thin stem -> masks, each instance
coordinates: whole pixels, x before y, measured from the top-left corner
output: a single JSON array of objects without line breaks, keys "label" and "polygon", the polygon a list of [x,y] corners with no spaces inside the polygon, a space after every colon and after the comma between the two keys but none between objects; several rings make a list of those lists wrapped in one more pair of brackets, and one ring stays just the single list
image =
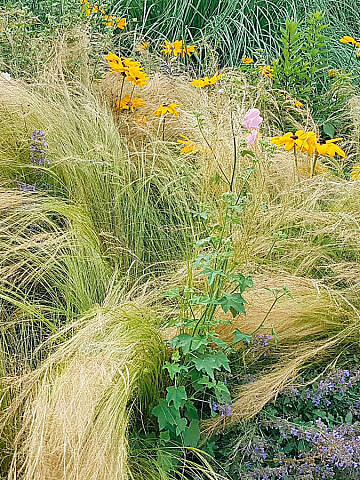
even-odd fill
[{"label": "thin stem", "polygon": [[164,142],[165,138],[165,127],[166,117],[165,115],[163,119],[162,130],[162,139]]},{"label": "thin stem", "polygon": [[120,100],[122,99],[122,95],[124,86],[125,78],[125,74],[123,74],[122,85],[121,84],[120,96]]},{"label": "thin stem", "polygon": [[284,296],[287,295],[284,293],[278,297],[276,296],[270,308],[266,314],[263,320],[259,326],[250,334],[253,335],[257,332],[257,331],[261,329],[277,302],[279,300]]},{"label": "thin stem", "polygon": [[233,167],[232,176],[230,184],[230,190],[232,193],[233,189],[233,186],[235,178],[235,175],[237,163],[237,151],[236,138],[234,129],[233,114],[231,109],[230,114],[231,122],[231,126],[233,138],[234,159]]},{"label": "thin stem", "polygon": [[311,175],[310,173],[311,178],[312,178],[316,170],[316,165],[318,157],[318,153],[316,152],[314,156],[314,160],[311,167]]},{"label": "thin stem", "polygon": [[294,151],[295,168],[294,177],[295,181],[297,180],[298,176],[298,164],[297,159],[296,144],[294,144],[294,148],[293,153]]}]

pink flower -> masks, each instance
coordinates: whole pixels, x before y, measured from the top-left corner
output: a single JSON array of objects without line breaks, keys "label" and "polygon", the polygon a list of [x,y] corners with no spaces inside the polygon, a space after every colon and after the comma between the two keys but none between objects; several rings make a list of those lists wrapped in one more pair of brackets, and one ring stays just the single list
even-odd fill
[{"label": "pink flower", "polygon": [[252,129],[250,134],[246,137],[248,145],[249,146],[253,145],[255,143],[258,133],[258,129],[254,129],[256,128]]},{"label": "pink flower", "polygon": [[257,108],[252,108],[246,113],[244,118],[243,121],[243,127],[249,129],[259,129],[260,126],[263,120],[264,119],[260,116],[260,112]]}]

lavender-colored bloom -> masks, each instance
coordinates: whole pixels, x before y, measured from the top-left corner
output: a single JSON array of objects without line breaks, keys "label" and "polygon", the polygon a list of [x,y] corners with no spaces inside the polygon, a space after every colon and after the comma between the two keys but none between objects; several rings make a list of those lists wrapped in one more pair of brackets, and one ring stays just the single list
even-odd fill
[{"label": "lavender-colored bloom", "polygon": [[50,163],[50,162],[46,157],[46,153],[48,150],[48,145],[45,139],[45,135],[43,130],[36,129],[38,130],[34,130],[31,139],[31,143],[29,148],[31,155],[31,163],[41,165],[45,164],[45,162]]},{"label": "lavender-colored bloom", "polygon": [[36,186],[34,185],[23,183],[20,184],[20,189],[24,192],[35,192],[36,190]]},{"label": "lavender-colored bloom", "polygon": [[259,129],[263,119],[260,115],[260,113],[259,109],[253,108],[252,107],[245,115],[243,121],[243,127],[249,129]]},{"label": "lavender-colored bloom", "polygon": [[258,133],[258,129],[252,129],[250,133],[246,138],[248,147],[249,147],[255,143]]}]

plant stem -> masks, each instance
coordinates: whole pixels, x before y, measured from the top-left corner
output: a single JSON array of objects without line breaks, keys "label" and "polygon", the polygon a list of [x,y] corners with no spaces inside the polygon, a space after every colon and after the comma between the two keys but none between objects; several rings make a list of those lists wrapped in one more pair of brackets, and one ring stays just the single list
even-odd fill
[{"label": "plant stem", "polygon": [[318,153],[316,152],[314,156],[314,160],[312,164],[311,169],[310,177],[312,178],[315,172],[317,160],[318,158]]},{"label": "plant stem", "polygon": [[294,148],[293,153],[294,151],[295,168],[294,177],[295,181],[295,183],[298,178],[298,164],[297,159],[296,144],[294,144]]},{"label": "plant stem", "polygon": [[165,125],[166,117],[165,115],[163,119],[162,132],[162,139],[164,142],[165,138]]},{"label": "plant stem", "polygon": [[233,137],[233,141],[234,157],[233,168],[231,180],[230,185],[230,192],[232,192],[233,188],[234,181],[235,179],[235,175],[237,163],[237,153],[236,138],[234,130],[234,126],[232,110],[230,111],[231,125],[232,133]]}]

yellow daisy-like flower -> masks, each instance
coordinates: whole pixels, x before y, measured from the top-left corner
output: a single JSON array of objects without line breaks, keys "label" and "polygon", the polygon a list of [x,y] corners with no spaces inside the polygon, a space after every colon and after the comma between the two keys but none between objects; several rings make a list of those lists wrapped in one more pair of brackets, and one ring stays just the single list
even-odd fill
[{"label": "yellow daisy-like flower", "polygon": [[126,80],[131,81],[132,85],[136,85],[142,87],[148,84],[150,79],[145,72],[140,69],[136,67],[129,67],[128,71],[126,74]]},{"label": "yellow daisy-like flower", "polygon": [[172,104],[161,104],[159,108],[153,112],[153,115],[160,117],[169,114],[173,115],[177,117],[179,117],[178,116],[177,108],[183,105],[181,104],[170,103]]},{"label": "yellow daisy-like flower", "polygon": [[344,36],[341,40],[340,38],[340,42],[346,44],[351,44],[357,47],[358,48],[360,48],[360,41],[350,36]]},{"label": "yellow daisy-like flower", "polygon": [[345,152],[337,145],[334,142],[340,141],[344,139],[341,138],[337,138],[328,140],[320,139],[316,142],[315,148],[316,146],[316,150],[319,155],[327,155],[330,157],[334,157],[336,153],[340,156],[345,158],[346,156]]},{"label": "yellow daisy-like flower", "polygon": [[115,54],[111,52],[110,51],[106,57],[105,55],[105,59],[107,62],[112,71],[117,72],[126,72],[128,68],[126,65],[124,65],[120,57],[119,57]]},{"label": "yellow daisy-like flower", "polygon": [[116,28],[120,28],[118,29],[124,30],[126,25],[127,25],[126,19],[124,18],[119,19],[121,20],[117,20]]},{"label": "yellow daisy-like flower", "polygon": [[222,74],[217,72],[211,77],[206,77],[203,79],[194,79],[194,80],[189,83],[197,88],[204,88],[204,87],[213,85],[218,82],[221,78]]},{"label": "yellow daisy-like flower", "polygon": [[262,74],[267,77],[272,78],[274,77],[274,73],[273,75],[274,69],[270,65],[266,65],[264,66],[259,66],[259,68]]},{"label": "yellow daisy-like flower", "polygon": [[146,41],[148,42],[143,42],[137,46],[137,50],[147,50],[150,44],[150,41]]},{"label": "yellow daisy-like flower", "polygon": [[196,47],[197,46],[193,45],[186,46],[182,40],[177,40],[173,42],[172,43],[165,40],[165,44],[163,45],[163,49],[160,51],[165,55],[169,55],[173,54],[176,57],[180,56],[185,57],[185,55],[191,56],[193,54],[192,53],[196,52]]},{"label": "yellow daisy-like flower", "polygon": [[165,44],[163,45],[163,49],[159,51],[165,55],[171,55],[173,50],[173,46],[172,43],[171,43],[166,40],[165,39]]},{"label": "yellow daisy-like flower", "polygon": [[253,63],[255,61],[250,57],[246,57],[246,56],[242,58],[242,63],[246,65]]},{"label": "yellow daisy-like flower", "polygon": [[304,107],[304,104],[301,102],[297,100],[293,103],[293,106],[297,108],[301,108]]},{"label": "yellow daisy-like flower", "polygon": [[146,104],[144,100],[142,98],[138,97],[134,97],[132,98],[128,95],[126,95],[123,99],[119,100],[116,101],[116,109],[119,110],[119,109],[124,110],[128,110],[132,112],[137,108],[140,108],[145,106]]},{"label": "yellow daisy-like flower", "polygon": [[294,133],[288,132],[282,136],[278,136],[271,138],[270,143],[274,144],[278,147],[284,146],[284,150],[288,151],[294,148],[297,151],[304,146],[304,142],[306,138],[307,134],[303,130],[299,130]]},{"label": "yellow daisy-like flower", "polygon": [[184,135],[180,135],[181,138],[177,140],[177,143],[182,144],[184,145],[181,150],[180,153],[183,154],[195,153],[199,151],[200,149],[200,147],[198,146],[187,137]]},{"label": "yellow daisy-like flower", "polygon": [[358,49],[357,53],[357,57],[360,57],[360,49]]},{"label": "yellow daisy-like flower", "polygon": [[350,174],[353,180],[360,180],[360,165],[354,165],[352,169],[351,174]]},{"label": "yellow daisy-like flower", "polygon": [[303,152],[308,152],[306,153],[310,156],[314,154],[316,149],[316,145],[317,137],[315,133],[311,131],[309,132],[304,132],[304,133],[301,137],[301,147],[300,147]]},{"label": "yellow daisy-like flower", "polygon": [[197,88],[202,88],[206,86],[206,84],[203,79],[195,79],[189,83]]},{"label": "yellow daisy-like flower", "polygon": [[140,114],[137,115],[135,120],[138,125],[143,126],[147,124],[147,117],[144,115],[138,115]]}]

